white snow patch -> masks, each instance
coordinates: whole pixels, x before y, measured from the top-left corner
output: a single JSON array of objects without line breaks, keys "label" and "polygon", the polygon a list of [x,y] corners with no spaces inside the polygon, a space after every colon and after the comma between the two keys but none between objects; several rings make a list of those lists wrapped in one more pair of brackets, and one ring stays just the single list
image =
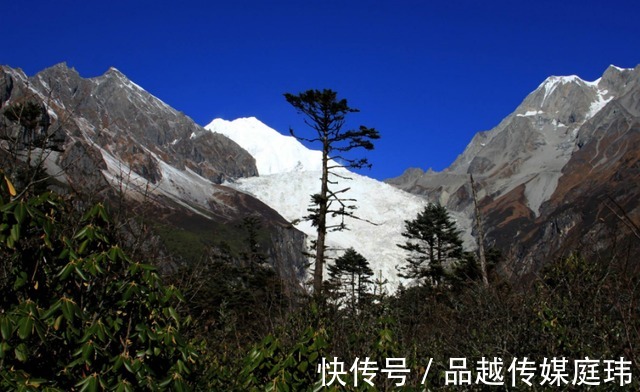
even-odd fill
[{"label": "white snow patch", "polygon": [[[348,230],[328,233],[327,238],[328,246],[342,250],[352,247],[367,259],[376,275],[380,274],[390,282],[389,290],[395,290],[402,279],[397,275],[396,266],[405,264],[406,253],[396,245],[406,241],[401,233],[404,229],[404,221],[413,219],[427,204],[426,200],[373,179],[344,170],[340,172],[348,176],[353,180],[339,180],[339,184],[331,187],[335,190],[349,188],[343,197],[356,199],[356,215],[364,220],[346,219]],[[243,179],[226,185],[253,195],[276,210],[286,219],[291,221],[300,219],[308,213],[307,209],[310,203],[310,195],[319,192],[321,171],[279,173]],[[311,226],[309,222],[303,222],[296,226],[313,239],[316,235],[316,228]],[[338,223],[336,218],[329,217],[329,225]],[[374,225],[363,220],[373,221]]]},{"label": "white snow patch", "polygon": [[102,171],[108,181],[118,190],[138,200],[142,201],[147,197],[155,195],[165,195],[175,202],[196,213],[208,217],[190,203],[196,204],[206,208],[208,200],[215,197],[216,189],[213,183],[189,169],[182,171],[168,164],[162,160],[154,153],[146,149],[156,160],[162,177],[156,185],[152,183],[132,170],[128,165],[115,157],[108,151],[94,144],[100,151],[107,165],[107,170]]},{"label": "white snow patch", "polygon": [[517,114],[518,117],[526,117],[540,115],[544,113],[544,111],[536,110],[530,110],[522,114]]},{"label": "white snow patch", "polygon": [[47,109],[47,114],[52,118],[55,120],[59,119],[58,118],[58,116],[54,110],[52,109],[47,105],[46,107]]},{"label": "white snow patch", "polygon": [[599,78],[594,81],[588,82],[590,81],[582,81],[588,86],[597,88],[602,78]]},{"label": "white snow patch", "polygon": [[543,99],[543,101],[547,99],[547,97],[551,95],[558,85],[561,85],[574,82],[580,82],[585,83],[582,79],[575,75],[571,75],[567,76],[552,76],[547,78],[538,88],[545,88],[545,93]]},{"label": "white snow patch", "polygon": [[585,121],[591,118],[596,114],[609,102],[614,98],[613,96],[605,97],[608,93],[608,90],[598,90],[597,96],[595,101],[591,104],[588,112],[586,115]]},{"label": "white snow patch", "polygon": [[255,158],[259,176],[281,173],[321,170],[322,152],[308,149],[292,136],[286,136],[269,127],[254,117],[242,118],[231,121],[220,119],[215,119],[204,128],[228,137],[237,143],[250,153]]}]

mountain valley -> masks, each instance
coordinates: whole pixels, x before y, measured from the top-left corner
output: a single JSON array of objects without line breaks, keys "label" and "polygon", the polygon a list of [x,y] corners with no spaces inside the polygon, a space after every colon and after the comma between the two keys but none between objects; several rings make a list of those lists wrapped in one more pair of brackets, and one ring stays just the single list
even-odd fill
[{"label": "mountain valley", "polygon": [[[397,267],[405,256],[399,247],[404,221],[412,218],[428,203],[439,203],[448,208],[458,225],[467,249],[473,250],[477,245],[470,175],[476,180],[486,246],[500,249],[508,262],[502,268],[507,275],[535,273],[546,261],[589,246],[593,249],[604,249],[638,236],[639,202],[640,67],[625,69],[610,66],[599,80],[588,83],[575,76],[548,78],[493,130],[478,133],[454,163],[442,172],[411,169],[385,183],[345,170],[340,184],[350,188],[348,196],[354,199],[361,219],[348,222],[349,230],[328,235],[334,257],[350,246],[366,256],[378,276],[389,281],[392,289],[398,285]],[[305,221],[295,227],[290,224],[304,216],[318,184],[320,152],[306,148],[291,136],[284,136],[253,117],[231,121],[216,119],[203,128],[150,94],[113,68],[98,78],[85,79],[62,63],[30,77],[17,69],[2,66],[0,82],[2,108],[29,100],[36,100],[47,113],[42,128],[59,147],[48,150],[44,164],[64,185],[80,193],[121,195],[140,204],[150,203],[166,212],[154,214],[179,223],[178,230],[186,230],[190,219],[209,221],[215,228],[196,235],[197,250],[209,246],[242,235],[237,229],[245,216],[259,215],[269,233],[264,240],[272,265],[278,265],[285,275],[303,279],[306,260],[302,255],[316,229]]]}]

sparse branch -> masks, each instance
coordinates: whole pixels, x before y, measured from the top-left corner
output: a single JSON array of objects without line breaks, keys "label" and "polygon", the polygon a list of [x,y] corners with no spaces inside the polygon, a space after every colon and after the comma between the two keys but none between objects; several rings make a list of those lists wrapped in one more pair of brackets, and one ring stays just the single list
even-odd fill
[{"label": "sparse branch", "polygon": [[[326,90],[311,90],[295,95],[288,93],[284,94],[285,98],[297,111],[305,116],[304,123],[312,129],[317,134],[308,138],[297,136],[291,128],[289,133],[299,140],[321,144],[322,152],[322,165],[321,188],[319,193],[312,195],[312,207],[308,209],[309,215],[305,217],[317,230],[314,278],[314,291],[317,296],[322,296],[323,270],[325,259],[325,246],[327,230],[346,230],[345,217],[358,219],[353,212],[356,206],[346,205],[356,200],[340,197],[350,189],[346,188],[336,191],[331,191],[330,186],[338,185],[339,181],[330,179],[330,175],[343,180],[350,179],[346,176],[335,173],[334,169],[343,168],[361,168],[370,166],[366,159],[353,159],[342,156],[347,152],[357,148],[374,149],[371,140],[379,139],[379,134],[375,129],[361,126],[356,130],[343,131],[347,115],[360,111],[348,106],[346,99],[338,99],[336,91]],[[327,215],[341,218],[339,224],[327,224]],[[335,158],[330,156],[337,151],[341,164],[335,164]],[[334,203],[338,204],[340,208],[331,208]]]},{"label": "sparse branch", "polygon": [[605,202],[605,206],[622,222],[630,229],[632,233],[636,238],[640,239],[640,228],[628,215],[622,206],[618,203],[609,195],[607,195],[607,200],[611,203],[616,207],[615,209]]},{"label": "sparse branch", "polygon": [[487,268],[486,258],[484,244],[484,231],[482,225],[482,221],[479,207],[477,194],[475,182],[472,174],[470,174],[470,180],[474,205],[475,214],[476,220],[476,224],[478,239],[477,238],[478,246],[478,250],[480,266],[483,284],[485,287],[489,287]]},{"label": "sparse branch", "polygon": [[[354,178],[347,176],[343,175],[335,173],[336,172],[331,172],[330,174],[338,178],[346,180],[351,180]],[[333,168],[341,168],[344,166],[333,166]],[[331,166],[330,168],[332,168]]]}]

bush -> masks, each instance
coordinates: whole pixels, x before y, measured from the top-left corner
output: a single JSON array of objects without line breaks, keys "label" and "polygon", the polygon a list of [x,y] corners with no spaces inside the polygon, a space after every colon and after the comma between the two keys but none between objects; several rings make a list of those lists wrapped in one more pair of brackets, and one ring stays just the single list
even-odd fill
[{"label": "bush", "polygon": [[184,322],[174,308],[182,296],[175,287],[164,287],[154,267],[129,258],[113,239],[109,217],[103,205],[98,204],[81,216],[74,212],[67,201],[50,193],[17,197],[11,182],[4,175],[0,188],[0,258],[4,261],[0,271],[0,289],[4,294],[0,302],[0,384],[3,390],[24,390],[41,389],[53,391],[138,390],[189,390],[190,369],[197,360],[196,351],[183,339],[181,332]]}]

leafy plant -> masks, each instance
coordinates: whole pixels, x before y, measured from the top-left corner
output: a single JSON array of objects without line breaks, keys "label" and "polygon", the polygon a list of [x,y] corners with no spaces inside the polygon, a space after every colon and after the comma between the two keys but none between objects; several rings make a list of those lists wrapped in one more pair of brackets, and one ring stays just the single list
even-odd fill
[{"label": "leafy plant", "polygon": [[5,176],[0,188],[0,257],[4,261],[1,267],[0,288],[4,294],[0,302],[0,386],[5,390],[30,390],[40,388],[53,391],[93,391],[106,389],[120,391],[172,389],[178,391],[189,389],[190,369],[197,361],[197,352],[182,337],[181,330],[185,322],[178,314],[175,307],[182,296],[175,287],[164,287],[154,266],[129,258],[113,238],[109,216],[103,204],[96,204],[81,216],[74,212],[67,201],[51,193],[18,197],[10,180]]}]

